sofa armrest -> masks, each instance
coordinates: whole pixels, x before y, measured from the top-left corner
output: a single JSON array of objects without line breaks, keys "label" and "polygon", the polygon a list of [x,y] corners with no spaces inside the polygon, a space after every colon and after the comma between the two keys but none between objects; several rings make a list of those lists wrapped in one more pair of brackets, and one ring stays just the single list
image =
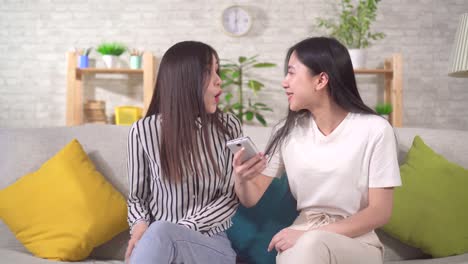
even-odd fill
[{"label": "sofa armrest", "polygon": [[466,253],[466,254],[448,257],[442,258],[427,259],[411,260],[391,261],[386,261],[383,263],[388,264],[468,264],[468,253]]}]

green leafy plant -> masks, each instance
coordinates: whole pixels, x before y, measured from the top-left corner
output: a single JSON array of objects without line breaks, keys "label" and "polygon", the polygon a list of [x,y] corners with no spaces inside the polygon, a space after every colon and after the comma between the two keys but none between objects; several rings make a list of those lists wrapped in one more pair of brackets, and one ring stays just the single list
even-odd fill
[{"label": "green leafy plant", "polygon": [[389,115],[393,110],[393,108],[391,104],[389,103],[378,103],[375,108],[375,111],[380,115]]},{"label": "green leafy plant", "polygon": [[98,46],[97,49],[98,52],[103,55],[112,55],[119,56],[124,53],[127,49],[125,45],[118,43],[115,42],[111,43],[103,43]]},{"label": "green leafy plant", "polygon": [[371,43],[371,41],[379,40],[384,38],[385,34],[381,32],[374,33],[370,32],[370,25],[376,20],[377,12],[377,5],[380,0],[359,0],[357,6],[353,5],[353,0],[341,0],[341,13],[338,21],[320,18],[318,20],[318,26],[326,29],[330,31],[330,35],[338,40],[349,48],[359,49],[368,47]]},{"label": "green leafy plant", "polygon": [[[222,88],[224,89],[225,95],[219,107],[225,112],[230,112],[236,115],[242,123],[246,120],[251,121],[255,119],[264,126],[268,125],[262,113],[266,111],[274,111],[264,103],[260,102],[254,102],[252,98],[245,98],[244,89],[245,84],[253,93],[255,95],[264,88],[264,84],[257,80],[248,78],[246,81],[245,74],[253,68],[268,68],[275,67],[276,64],[268,62],[257,62],[256,58],[258,55],[247,58],[248,57],[240,56],[236,62],[229,60],[222,60],[226,62],[220,66],[220,76],[223,81]],[[236,98],[234,98],[234,93],[236,93]]]}]

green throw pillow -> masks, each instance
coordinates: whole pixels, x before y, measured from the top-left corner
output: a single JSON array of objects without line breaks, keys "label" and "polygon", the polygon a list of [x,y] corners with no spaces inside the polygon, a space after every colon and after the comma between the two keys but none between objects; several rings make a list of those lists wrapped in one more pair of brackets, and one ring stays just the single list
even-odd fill
[{"label": "green throw pillow", "polygon": [[416,136],[406,158],[406,162],[400,168],[403,185],[395,189],[393,214],[389,223],[383,227],[384,231],[405,243],[418,248],[434,257],[442,257],[459,254],[468,253],[468,170],[456,164],[450,162],[427,146],[420,137]]},{"label": "green throw pillow", "polygon": [[284,175],[280,178],[274,179],[258,203],[253,208],[246,208],[241,205],[232,220],[233,224],[231,228],[227,230],[227,234],[235,251],[240,259],[248,263],[263,264],[274,264],[277,253],[275,250],[268,252],[267,248],[273,236],[282,229],[290,226],[297,216],[296,206],[296,202],[289,190],[289,187],[286,175]]}]

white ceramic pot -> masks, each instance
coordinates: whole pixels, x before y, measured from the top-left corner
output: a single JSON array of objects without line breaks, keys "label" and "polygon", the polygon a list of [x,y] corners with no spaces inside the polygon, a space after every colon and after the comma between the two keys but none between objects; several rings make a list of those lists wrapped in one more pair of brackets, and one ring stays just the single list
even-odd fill
[{"label": "white ceramic pot", "polygon": [[367,55],[367,50],[363,49],[348,49],[354,69],[360,69],[365,68],[366,61]]},{"label": "white ceramic pot", "polygon": [[389,118],[389,115],[385,114],[381,114],[382,117],[385,118],[388,122]]},{"label": "white ceramic pot", "polygon": [[103,59],[105,64],[107,68],[115,68],[117,67],[118,57],[114,55],[103,55]]}]

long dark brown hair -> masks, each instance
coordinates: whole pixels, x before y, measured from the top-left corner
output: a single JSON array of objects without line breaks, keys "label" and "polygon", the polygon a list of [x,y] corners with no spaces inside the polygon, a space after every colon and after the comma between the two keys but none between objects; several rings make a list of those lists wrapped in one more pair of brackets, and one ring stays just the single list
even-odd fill
[{"label": "long dark brown hair", "polygon": [[[314,76],[323,72],[327,74],[329,78],[327,91],[334,102],[348,112],[372,114],[377,114],[372,109],[365,105],[359,93],[351,60],[348,52],[345,46],[335,39],[324,37],[312,37],[304,40],[296,44],[289,49],[285,61],[285,74],[287,74],[289,60],[294,51],[299,61],[307,67],[311,75]],[[276,152],[295,125],[302,119],[311,117],[311,113],[307,110],[293,111],[289,110],[286,119],[282,121],[284,125],[276,130],[268,144],[265,153],[270,154]]]},{"label": "long dark brown hair", "polygon": [[[186,175],[199,175],[212,166],[216,175],[220,176],[220,170],[213,155],[211,140],[208,133],[210,128],[216,129],[220,135],[227,135],[227,130],[221,119],[221,114],[218,109],[213,115],[205,111],[204,94],[211,75],[211,66],[218,61],[213,60],[213,56],[218,60],[218,56],[215,50],[207,44],[194,41],[184,41],[176,44],[169,48],[161,59],[155,90],[147,112],[146,116],[156,115],[161,121],[160,150],[160,158],[162,173],[166,179],[178,182]],[[205,165],[202,161],[201,154],[206,147],[208,155]]]}]

